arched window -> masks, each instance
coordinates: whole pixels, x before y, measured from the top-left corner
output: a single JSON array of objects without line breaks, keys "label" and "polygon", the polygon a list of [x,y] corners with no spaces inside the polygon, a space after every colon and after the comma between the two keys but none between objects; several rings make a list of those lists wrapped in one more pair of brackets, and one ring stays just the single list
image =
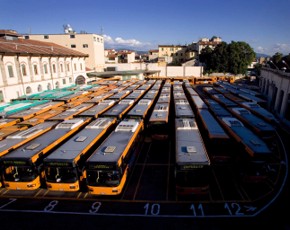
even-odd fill
[{"label": "arched window", "polygon": [[81,85],[85,84],[85,77],[81,75],[80,75],[76,78],[75,83],[77,85]]},{"label": "arched window", "polygon": [[47,90],[51,90],[51,88],[52,88],[50,83],[48,83],[47,86]]},{"label": "arched window", "polygon": [[55,84],[55,88],[58,89],[59,88],[59,84],[58,80]]},{"label": "arched window", "polygon": [[26,94],[28,94],[32,93],[32,90],[30,86],[29,85],[26,89]]},{"label": "arched window", "polygon": [[40,85],[38,85],[38,92],[41,92],[42,90],[42,86]]},{"label": "arched window", "polygon": [[22,76],[27,76],[26,65],[24,64],[21,65]]}]

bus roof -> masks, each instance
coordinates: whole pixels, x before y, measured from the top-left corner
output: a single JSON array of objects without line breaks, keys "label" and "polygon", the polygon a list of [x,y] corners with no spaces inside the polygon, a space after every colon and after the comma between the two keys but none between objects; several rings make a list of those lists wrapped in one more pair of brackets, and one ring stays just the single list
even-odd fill
[{"label": "bus roof", "polygon": [[213,116],[207,109],[199,109],[198,112],[202,122],[205,127],[206,130],[210,139],[229,139],[229,137],[226,133],[225,131]]},{"label": "bus roof", "polygon": [[245,108],[238,107],[234,107],[234,108],[229,109],[235,114],[242,120],[251,126],[256,128],[263,132],[264,131],[275,132],[275,130],[273,126],[266,122],[262,119],[253,114],[248,110]]},{"label": "bus roof", "polygon": [[135,116],[144,118],[148,111],[152,105],[152,100],[146,99],[141,99],[128,113],[127,115],[128,117],[132,116],[133,117]]},{"label": "bus roof", "polygon": [[117,163],[120,157],[127,148],[128,145],[133,141],[132,139],[135,134],[135,132],[141,124],[139,121],[128,119],[130,120],[125,120],[121,121],[114,131],[108,136],[102,144],[98,147],[87,161],[88,163],[91,162],[113,162]]},{"label": "bus roof", "polygon": [[6,153],[12,149],[19,147],[22,144],[45,132],[46,132],[55,126],[59,122],[53,121],[51,122],[44,122],[40,124],[25,130],[20,131],[12,134],[8,136],[4,140],[0,141],[0,156]]},{"label": "bus roof", "polygon": [[168,122],[169,112],[169,104],[165,103],[158,103],[158,101],[155,105],[155,106],[149,120],[149,123],[154,122]]},{"label": "bus roof", "polygon": [[178,100],[174,100],[175,110],[175,116],[178,117],[193,117],[195,116],[191,107],[188,101],[186,100],[188,99],[176,99]]},{"label": "bus roof", "polygon": [[99,118],[91,122],[82,130],[73,136],[67,141],[55,150],[44,159],[44,162],[61,161],[66,161],[73,162],[75,158],[81,154],[84,149],[91,145],[94,140],[105,133],[103,132],[109,128],[112,124],[116,122],[116,119],[110,118]]},{"label": "bus roof", "polygon": [[251,131],[243,125],[244,124],[237,119],[232,117],[223,117],[221,120],[226,126],[231,131],[236,134],[234,138],[238,138],[238,141],[242,142],[246,148],[246,149],[250,150],[250,151],[253,156],[260,155],[265,155],[271,154],[271,151],[263,140],[256,135]]},{"label": "bus roof", "polygon": [[[32,140],[18,148],[5,155],[1,158],[2,160],[15,159],[24,159],[28,160],[35,156],[35,154],[42,152],[43,150],[61,138],[65,138],[66,134],[70,132],[76,128],[81,126],[84,122],[84,120],[82,119],[73,119],[68,121],[64,121],[59,124],[53,129]],[[38,158],[37,156],[36,159]]]},{"label": "bus roof", "polygon": [[188,164],[197,165],[195,164],[202,165],[210,165],[210,161],[201,136],[195,120],[194,118],[188,119],[175,119],[176,133],[176,163],[179,165]]}]

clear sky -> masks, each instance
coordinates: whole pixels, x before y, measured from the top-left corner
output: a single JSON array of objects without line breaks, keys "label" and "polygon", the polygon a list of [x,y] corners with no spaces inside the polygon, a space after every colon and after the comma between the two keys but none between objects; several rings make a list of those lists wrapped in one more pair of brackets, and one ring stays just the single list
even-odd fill
[{"label": "clear sky", "polygon": [[223,41],[229,43],[233,41],[245,41],[257,52],[272,55],[278,52],[285,54],[290,54],[290,0],[171,0],[81,0],[77,1],[69,0],[1,0],[0,29],[13,29],[21,33],[44,34],[54,34],[63,33],[63,24],[70,24],[76,32],[85,31],[89,33],[104,34],[106,48],[118,48],[125,47],[137,50],[157,49],[159,45],[183,45],[198,41],[200,38],[216,36],[221,37]]}]

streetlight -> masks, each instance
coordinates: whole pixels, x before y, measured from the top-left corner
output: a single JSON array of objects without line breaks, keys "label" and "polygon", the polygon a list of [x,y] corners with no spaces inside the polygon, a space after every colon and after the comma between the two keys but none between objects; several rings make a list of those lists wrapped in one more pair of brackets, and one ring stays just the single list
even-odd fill
[{"label": "streetlight", "polygon": [[288,67],[286,68],[290,70],[290,68],[288,64],[287,65],[287,61],[286,63],[283,59],[282,62],[282,63],[286,65]]},{"label": "streetlight", "polygon": [[274,64],[272,60],[268,61],[273,64],[276,69],[279,70],[279,68]]}]

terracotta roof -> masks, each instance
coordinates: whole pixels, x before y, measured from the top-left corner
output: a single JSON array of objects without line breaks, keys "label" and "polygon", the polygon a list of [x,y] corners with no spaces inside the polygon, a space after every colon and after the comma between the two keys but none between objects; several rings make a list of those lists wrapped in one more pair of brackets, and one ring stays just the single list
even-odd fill
[{"label": "terracotta roof", "polygon": [[43,42],[29,39],[20,39],[8,40],[2,37],[1,39],[0,37],[0,53],[30,55],[38,55],[59,56],[75,56],[79,57],[80,56],[85,57],[89,55],[58,45],[54,43]]}]

